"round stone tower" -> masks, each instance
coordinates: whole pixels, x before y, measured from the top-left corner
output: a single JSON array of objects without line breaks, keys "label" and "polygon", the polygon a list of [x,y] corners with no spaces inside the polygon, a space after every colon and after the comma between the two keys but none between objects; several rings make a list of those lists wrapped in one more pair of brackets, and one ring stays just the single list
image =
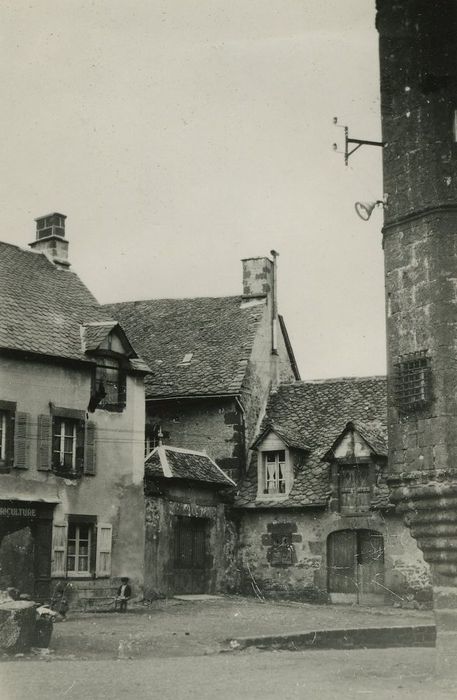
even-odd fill
[{"label": "round stone tower", "polygon": [[390,476],[398,506],[432,569],[437,636],[438,663],[440,672],[457,675],[457,117],[457,0],[377,0],[377,26],[380,38],[381,102],[383,137],[384,192],[389,196],[384,213],[383,245],[384,249],[387,327],[389,458]]}]

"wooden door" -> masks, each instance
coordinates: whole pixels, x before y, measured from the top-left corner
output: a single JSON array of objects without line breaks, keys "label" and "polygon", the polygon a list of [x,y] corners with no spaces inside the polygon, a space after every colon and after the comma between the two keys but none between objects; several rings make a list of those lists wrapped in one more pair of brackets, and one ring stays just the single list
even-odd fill
[{"label": "wooden door", "polygon": [[358,533],[358,568],[359,604],[371,605],[382,604],[384,600],[384,553],[383,538],[381,534],[377,532],[369,530],[360,530]]},{"label": "wooden door", "polygon": [[332,602],[356,602],[357,592],[357,538],[356,531],[352,530],[342,530],[330,534],[328,538],[327,554],[328,556],[328,589],[332,596]]},{"label": "wooden door", "polygon": [[327,546],[328,572],[328,589],[332,602],[350,602],[368,605],[378,605],[384,603],[384,554],[383,539],[380,533],[369,530],[348,530],[331,533],[328,538]]},{"label": "wooden door", "polygon": [[182,516],[178,516],[175,521],[174,534],[174,592],[190,594],[206,593],[208,587],[209,561],[207,549],[208,531],[208,521],[203,518],[197,518]]}]

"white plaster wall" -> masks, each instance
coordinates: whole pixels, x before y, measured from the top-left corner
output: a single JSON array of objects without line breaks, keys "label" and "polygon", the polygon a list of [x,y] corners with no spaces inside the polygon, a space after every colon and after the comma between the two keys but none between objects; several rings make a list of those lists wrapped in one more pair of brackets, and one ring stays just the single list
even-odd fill
[{"label": "white plaster wall", "polygon": [[136,376],[127,378],[127,404],[123,412],[116,413],[98,409],[88,417],[96,424],[96,472],[95,476],[85,475],[77,480],[66,480],[49,472],[37,471],[37,440],[38,415],[50,413],[49,403],[71,409],[86,410],[91,390],[91,369],[58,366],[32,361],[0,358],[0,399],[17,402],[17,410],[30,414],[30,430],[28,444],[28,470],[13,469],[10,474],[0,475],[0,486],[4,494],[28,494],[35,500],[42,498],[57,498],[59,502],[55,509],[54,520],[62,522],[68,514],[89,515],[97,516],[99,522],[111,523],[113,527],[112,576],[116,577],[127,572],[138,586],[143,586],[144,528],[143,466],[145,410],[143,379]]}]

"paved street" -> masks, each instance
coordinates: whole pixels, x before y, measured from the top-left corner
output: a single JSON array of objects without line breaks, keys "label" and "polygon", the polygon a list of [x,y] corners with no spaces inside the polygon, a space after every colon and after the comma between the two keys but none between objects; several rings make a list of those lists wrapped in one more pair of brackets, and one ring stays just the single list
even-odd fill
[{"label": "paved street", "polygon": [[287,652],[270,652],[232,653],[210,656],[110,661],[7,662],[0,665],[1,700],[28,700],[32,697],[38,700],[81,700],[155,699],[168,700],[237,700],[241,698],[248,700],[296,700],[352,700],[366,697],[378,700],[404,699],[427,700],[443,700],[456,697],[455,689],[438,685],[433,679],[433,651],[426,649],[396,649],[389,650]]}]

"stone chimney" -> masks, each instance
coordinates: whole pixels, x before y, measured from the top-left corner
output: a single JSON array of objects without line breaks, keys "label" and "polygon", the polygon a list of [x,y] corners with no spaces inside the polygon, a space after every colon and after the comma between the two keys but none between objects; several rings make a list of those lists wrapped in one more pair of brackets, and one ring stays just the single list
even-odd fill
[{"label": "stone chimney", "polygon": [[278,318],[277,299],[277,258],[279,254],[275,250],[271,250],[273,260],[266,257],[248,258],[242,260],[243,266],[243,301],[248,302],[259,298],[266,297],[271,317],[271,353],[277,355]]},{"label": "stone chimney", "polygon": [[32,249],[38,252],[42,252],[54,263],[57,268],[65,270],[71,266],[68,260],[68,242],[65,238],[65,222],[66,216],[60,213],[55,212],[36,219],[36,240],[29,244]]},{"label": "stone chimney", "polygon": [[254,258],[242,259],[243,269],[243,299],[249,299],[264,296],[271,297],[274,285],[274,264],[268,257],[258,257]]}]

